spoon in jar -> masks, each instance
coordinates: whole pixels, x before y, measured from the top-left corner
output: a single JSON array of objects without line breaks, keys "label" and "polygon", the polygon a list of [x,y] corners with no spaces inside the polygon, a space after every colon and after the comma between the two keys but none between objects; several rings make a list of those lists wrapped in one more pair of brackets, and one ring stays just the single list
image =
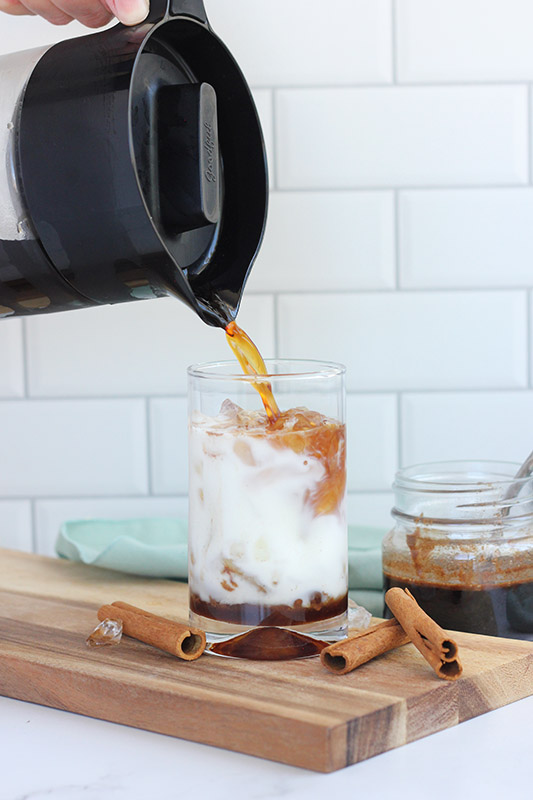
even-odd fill
[{"label": "spoon in jar", "polygon": [[[533,473],[533,450],[520,467],[514,477],[514,481],[523,481],[524,478],[529,478]],[[517,498],[520,493],[523,486],[522,482],[520,484],[512,483],[503,497],[503,501],[509,501]],[[509,514],[511,507],[511,502],[502,511],[502,515],[506,516]]]},{"label": "spoon in jar", "polygon": [[[520,467],[512,479],[512,482],[498,504],[500,511],[500,516],[503,517],[509,515],[513,502],[516,501],[524,486],[524,480],[533,476],[533,453],[532,451]],[[479,503],[468,503],[459,505],[458,508],[469,508],[479,506],[479,507],[486,506],[488,502],[484,501]]]}]

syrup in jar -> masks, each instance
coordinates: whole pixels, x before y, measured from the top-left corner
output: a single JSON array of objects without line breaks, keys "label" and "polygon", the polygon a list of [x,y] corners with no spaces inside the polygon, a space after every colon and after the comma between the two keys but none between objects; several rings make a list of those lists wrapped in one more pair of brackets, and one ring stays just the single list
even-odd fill
[{"label": "syrup in jar", "polygon": [[444,629],[533,640],[533,480],[514,478],[518,465],[489,462],[448,462],[439,464],[425,464],[401,470],[395,480],[395,526],[384,539],[383,548],[384,585],[386,589],[397,586],[408,588],[422,608]]}]

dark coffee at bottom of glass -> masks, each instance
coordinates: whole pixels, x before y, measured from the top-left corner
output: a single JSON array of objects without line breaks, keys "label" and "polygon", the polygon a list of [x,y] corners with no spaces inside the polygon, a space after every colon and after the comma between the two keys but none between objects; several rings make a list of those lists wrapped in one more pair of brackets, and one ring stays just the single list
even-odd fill
[{"label": "dark coffee at bottom of glass", "polygon": [[209,651],[219,655],[252,660],[271,661],[276,661],[306,658],[319,655],[321,651],[328,643],[292,630],[276,627],[260,626],[228,640],[210,644]]},{"label": "dark coffee at bottom of glass", "polygon": [[310,605],[304,606],[301,600],[297,600],[292,606],[286,605],[267,605],[239,603],[233,604],[220,603],[212,600],[208,602],[203,600],[195,593],[190,592],[189,600],[190,610],[200,616],[222,622],[248,626],[289,626],[328,620],[343,614],[347,611],[348,601],[347,593],[341,597],[324,599],[319,591],[312,599]]},{"label": "dark coffee at bottom of glass", "polygon": [[[454,630],[495,636],[533,640],[533,582],[520,583],[503,586],[481,588],[441,586],[421,583],[407,582],[384,574],[384,585],[385,591],[393,587],[408,588],[423,610],[442,627],[447,630]],[[385,616],[392,617],[389,609],[385,606]]]}]

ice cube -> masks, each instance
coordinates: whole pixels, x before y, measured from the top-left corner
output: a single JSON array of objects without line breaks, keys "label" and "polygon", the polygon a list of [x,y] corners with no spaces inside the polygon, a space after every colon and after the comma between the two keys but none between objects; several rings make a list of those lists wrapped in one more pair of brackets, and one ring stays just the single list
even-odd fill
[{"label": "ice cube", "polygon": [[220,415],[226,417],[231,420],[236,420],[238,414],[242,411],[241,407],[236,404],[228,398],[223,401],[220,410]]},{"label": "ice cube", "polygon": [[87,646],[91,647],[116,644],[120,643],[122,636],[122,622],[106,618],[101,622],[97,626],[87,638],[86,641]]},{"label": "ice cube", "polygon": [[368,610],[361,606],[350,600],[348,608],[348,627],[360,630],[368,628],[371,621],[372,615]]}]

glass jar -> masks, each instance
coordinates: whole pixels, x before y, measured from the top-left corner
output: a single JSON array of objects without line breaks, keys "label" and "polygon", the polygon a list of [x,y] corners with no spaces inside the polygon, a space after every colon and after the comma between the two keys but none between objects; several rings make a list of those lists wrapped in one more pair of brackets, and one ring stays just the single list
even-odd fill
[{"label": "glass jar", "polygon": [[[268,376],[243,375],[234,361],[200,365],[189,368],[189,591],[191,624],[204,629],[209,643],[221,642],[260,626],[280,628],[333,641],[347,634],[347,529],[345,509],[345,483],[344,366],[308,361],[266,360]],[[267,419],[257,388],[260,383],[270,388],[282,414],[276,421]]]},{"label": "glass jar", "polygon": [[396,524],[383,541],[383,569],[385,590],[397,586],[408,588],[425,611],[445,629],[533,640],[533,478],[513,479],[520,465],[511,463],[459,461],[423,464],[399,470],[394,484],[395,504],[392,513]]}]

